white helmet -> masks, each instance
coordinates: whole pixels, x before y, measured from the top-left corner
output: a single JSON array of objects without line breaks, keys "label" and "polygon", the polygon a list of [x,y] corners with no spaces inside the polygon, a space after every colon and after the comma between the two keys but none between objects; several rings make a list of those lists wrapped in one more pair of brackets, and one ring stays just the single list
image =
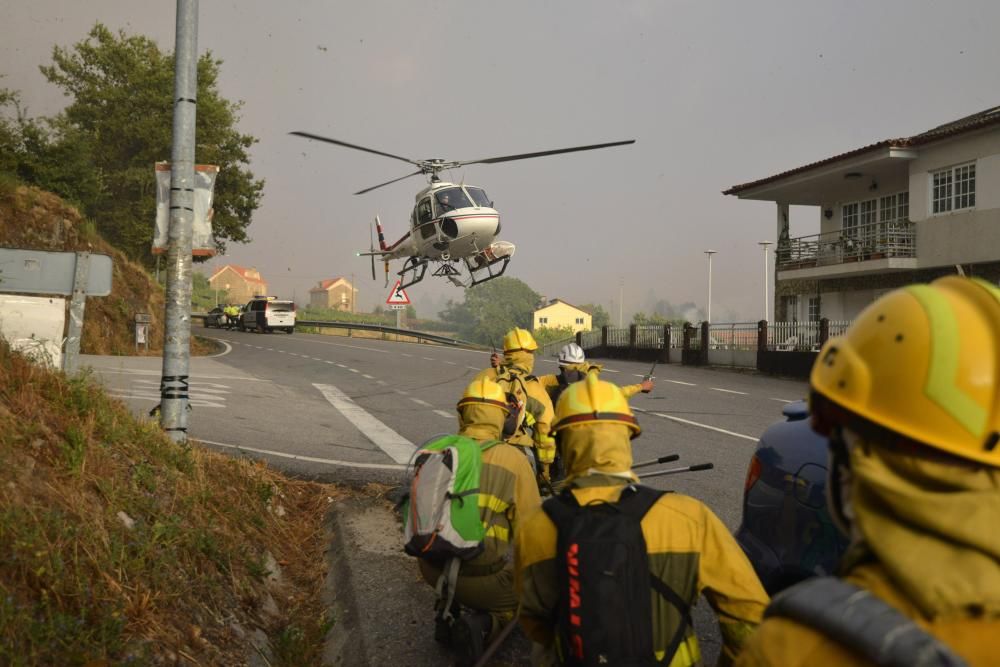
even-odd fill
[{"label": "white helmet", "polygon": [[578,364],[585,362],[585,354],[583,349],[576,343],[571,343],[562,347],[558,356],[558,362],[559,366]]}]

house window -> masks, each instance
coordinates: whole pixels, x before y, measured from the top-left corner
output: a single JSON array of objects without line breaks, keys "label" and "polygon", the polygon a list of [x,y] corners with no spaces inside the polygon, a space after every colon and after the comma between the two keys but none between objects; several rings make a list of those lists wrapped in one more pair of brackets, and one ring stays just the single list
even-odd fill
[{"label": "house window", "polygon": [[932,212],[936,214],[948,212],[954,210],[966,209],[975,207],[975,164],[971,163],[933,172],[931,176]]},{"label": "house window", "polygon": [[808,320],[811,322],[816,322],[820,320],[820,299],[819,295],[814,297],[810,297],[808,301]]},{"label": "house window", "polygon": [[845,231],[853,231],[858,226],[858,203],[852,203],[848,204],[845,204],[842,209],[842,229]]},{"label": "house window", "polygon": [[584,323],[584,318],[580,317],[576,318],[575,319],[575,324],[579,325],[583,325]]},{"label": "house window", "polygon": [[540,317],[539,319],[539,323],[540,325],[544,325],[548,323],[548,318],[546,317]]},{"label": "house window", "polygon": [[877,200],[874,199],[870,200],[859,202],[860,216],[859,222],[862,226],[867,225],[871,225],[877,222]]}]

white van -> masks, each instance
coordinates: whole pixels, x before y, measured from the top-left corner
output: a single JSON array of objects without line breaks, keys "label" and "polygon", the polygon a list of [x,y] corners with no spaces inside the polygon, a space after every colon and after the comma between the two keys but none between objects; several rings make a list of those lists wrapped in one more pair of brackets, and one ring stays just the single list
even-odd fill
[{"label": "white van", "polygon": [[294,333],[294,329],[296,318],[296,310],[294,302],[287,300],[279,300],[274,296],[268,297],[255,297],[248,302],[241,313],[239,328],[243,331],[251,329],[258,332],[269,333],[275,330],[283,330],[290,334]]}]

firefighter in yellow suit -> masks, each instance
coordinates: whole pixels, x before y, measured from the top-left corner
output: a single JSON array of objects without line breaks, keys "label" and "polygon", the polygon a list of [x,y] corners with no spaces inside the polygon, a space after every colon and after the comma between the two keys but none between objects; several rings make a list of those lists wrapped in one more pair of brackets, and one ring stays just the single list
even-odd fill
[{"label": "firefighter in yellow suit", "polygon": [[532,373],[534,368],[534,354],[539,346],[529,331],[516,327],[506,334],[503,341],[503,358],[499,365],[481,371],[475,379],[487,378],[498,383],[504,391],[513,394],[522,413],[514,416],[517,422],[514,433],[505,439],[508,443],[533,451],[539,465],[539,471],[547,480],[548,470],[555,457],[555,443],[549,434],[554,414],[552,403],[546,390]]},{"label": "firefighter in yellow suit", "polygon": [[[672,492],[661,496],[642,519],[641,526],[646,543],[651,574],[667,585],[687,606],[693,605],[702,592],[716,612],[723,641],[721,664],[729,664],[760,620],[769,599],[745,555],[719,518],[699,500]],[[632,457],[630,440],[641,432],[621,389],[591,373],[583,380],[572,384],[562,393],[556,408],[555,432],[564,453],[569,487],[581,506],[595,502],[615,502],[626,487],[639,481],[631,469]],[[522,627],[535,643],[536,664],[558,664],[553,613],[560,601],[556,556],[557,530],[548,515],[541,509],[524,518],[518,529],[516,555]],[[659,595],[653,605],[653,644],[657,660],[664,660],[668,643],[685,621],[676,607]],[[700,647],[691,627],[687,627],[669,665],[679,667],[700,664]]]},{"label": "firefighter in yellow suit", "polygon": [[[828,504],[832,518],[852,540],[841,566],[844,581],[857,587],[856,601],[872,598],[911,627],[902,644],[915,645],[914,628],[958,662],[927,661],[921,664],[1000,665],[1000,527],[1000,289],[984,281],[953,276],[925,285],[914,285],[888,293],[863,311],[844,335],[827,341],[810,374],[813,427],[830,437]],[[891,641],[901,631],[870,633],[866,622],[835,640],[828,625],[796,621],[772,608],[737,664],[747,666],[819,666],[872,665],[902,645]],[[810,580],[776,595],[774,607],[780,608],[782,599],[811,584]],[[865,647],[876,649],[875,661]]]},{"label": "firefighter in yellow suit", "polygon": [[[504,391],[489,379],[474,380],[466,389],[458,404],[459,434],[473,439],[487,446],[483,452],[478,496],[480,517],[486,532],[483,552],[460,566],[455,588],[455,599],[471,611],[460,616],[451,628],[440,628],[435,632],[438,639],[452,645],[462,663],[473,664],[490,640],[504,625],[512,620],[518,603],[514,583],[513,539],[516,526],[523,515],[535,511],[541,502],[533,471],[527,458],[513,446],[498,441],[508,408]],[[419,565],[423,577],[432,587],[437,584],[442,571],[421,559]]]}]

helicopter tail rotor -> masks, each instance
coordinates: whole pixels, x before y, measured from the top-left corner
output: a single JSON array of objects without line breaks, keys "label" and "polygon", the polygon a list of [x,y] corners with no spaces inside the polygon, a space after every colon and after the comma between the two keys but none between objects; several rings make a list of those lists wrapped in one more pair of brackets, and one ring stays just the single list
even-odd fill
[{"label": "helicopter tail rotor", "polygon": [[374,234],[371,224],[370,226],[370,248],[371,270],[372,280],[374,281],[376,279],[375,268],[374,243]]}]

